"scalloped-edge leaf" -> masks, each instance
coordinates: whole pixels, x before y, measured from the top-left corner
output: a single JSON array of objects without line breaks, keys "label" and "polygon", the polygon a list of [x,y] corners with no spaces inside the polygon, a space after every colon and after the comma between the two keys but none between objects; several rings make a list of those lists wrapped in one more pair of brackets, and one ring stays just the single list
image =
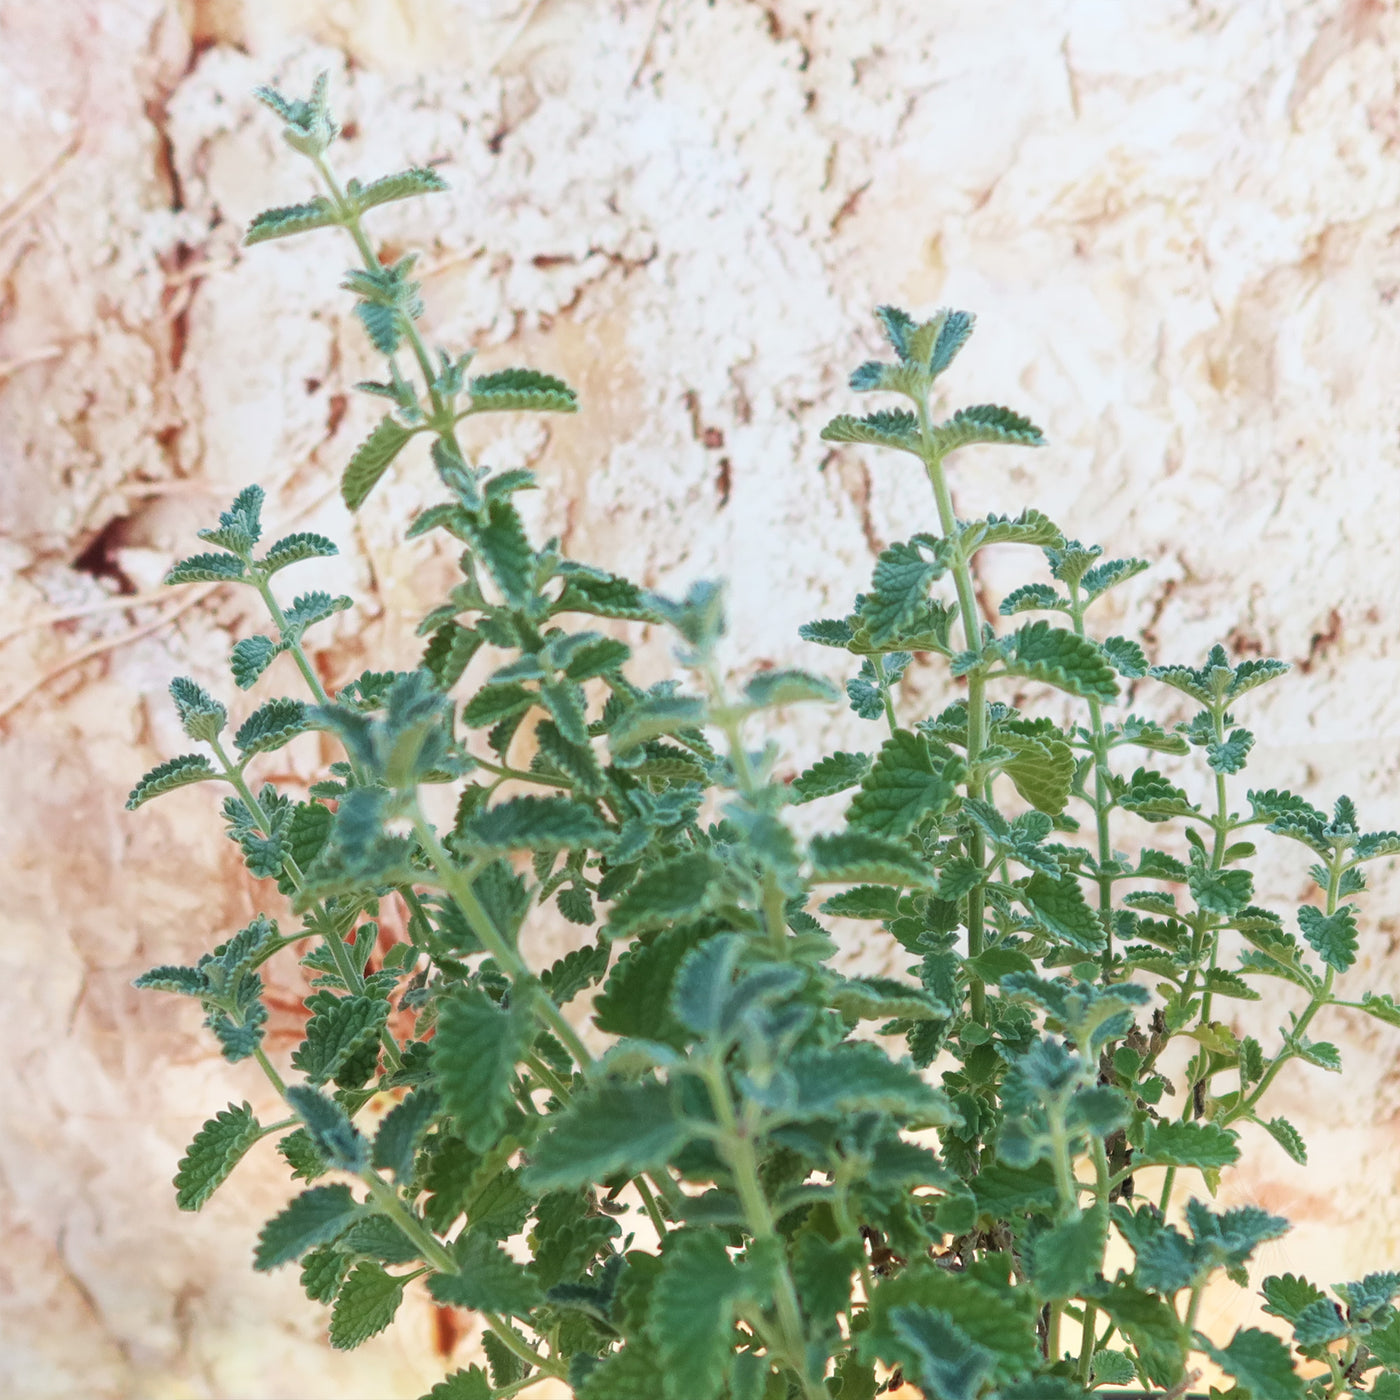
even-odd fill
[{"label": "scalloped-edge leaf", "polygon": [[148,771],[138,782],[129,795],[125,805],[127,810],[134,810],[153,798],[182,787],[220,777],[206,756],[199,754],[186,754],[167,760]]},{"label": "scalloped-edge leaf", "polygon": [[163,581],[167,586],[195,582],[207,582],[216,583],[249,580],[242,560],[233,554],[209,552],[191,556],[174,565],[167,573]]},{"label": "scalloped-edge leaf", "polygon": [[172,965],[162,965],[151,969],[133,980],[132,987],[144,990],[158,990],[195,997],[205,997],[210,990],[207,977],[200,968]]},{"label": "scalloped-edge leaf", "polygon": [[575,391],[557,377],[533,369],[512,368],[476,377],[469,381],[468,390],[471,396],[470,412],[495,411],[546,411],[570,413],[577,411],[578,403]]},{"label": "scalloped-edge leaf", "polygon": [[297,532],[276,541],[268,550],[260,562],[265,574],[270,575],[292,564],[315,558],[335,557],[339,553],[337,545],[327,537],[313,532]]},{"label": "scalloped-edge leaf", "polygon": [[363,212],[388,202],[448,190],[449,186],[433,169],[422,167],[415,167],[373,180],[368,185],[347,187],[347,192],[359,210]]},{"label": "scalloped-edge leaf", "polygon": [[724,892],[724,869],[718,859],[706,850],[681,854],[647,870],[615,901],[608,915],[606,933],[609,938],[620,938],[654,925],[696,916],[711,909]]},{"label": "scalloped-edge leaf", "polygon": [[1267,1122],[1256,1120],[1292,1160],[1301,1165],[1307,1165],[1308,1154],[1306,1144],[1296,1127],[1288,1120],[1282,1117],[1277,1117]]},{"label": "scalloped-edge leaf", "polygon": [[254,1259],[254,1270],[267,1271],[299,1258],[313,1248],[332,1241],[363,1214],[365,1208],[355,1201],[347,1184],[336,1184],[312,1188],[300,1194],[281,1212],[266,1224],[260,1233]]},{"label": "scalloped-edge leaf", "polygon": [[284,647],[265,635],[257,634],[241,640],[234,646],[230,659],[230,667],[237,686],[244,690],[250,689]]},{"label": "scalloped-edge leaf", "polygon": [[330,200],[323,196],[318,196],[309,201],[293,205],[271,208],[258,213],[250,223],[243,239],[244,247],[325,227],[337,226],[342,222]]},{"label": "scalloped-edge leaf", "polygon": [[591,807],[563,797],[544,797],[527,795],[502,802],[477,814],[460,826],[455,844],[483,850],[502,851],[517,849],[557,850],[583,846],[596,846],[608,840],[611,834]]},{"label": "scalloped-edge leaf", "polygon": [[870,769],[872,760],[869,754],[839,751],[823,758],[792,781],[791,788],[795,794],[794,805],[806,803],[847,790],[859,784]]},{"label": "scalloped-edge leaf", "polygon": [[472,1366],[466,1369],[459,1369],[442,1380],[418,1400],[491,1400],[492,1390],[490,1378],[480,1366]]},{"label": "scalloped-edge leaf", "polygon": [[269,700],[252,712],[234,735],[234,744],[245,757],[278,749],[295,737],[311,728],[308,705],[303,701],[286,697]]},{"label": "scalloped-edge leaf", "polygon": [[1052,585],[1041,583],[1031,583],[1016,588],[1001,601],[998,611],[1001,616],[1010,616],[1022,611],[1041,610],[1051,610],[1068,611],[1070,601],[1062,595]]},{"label": "scalloped-edge leaf", "polygon": [[261,1128],[247,1101],[238,1106],[231,1105],[206,1122],[190,1143],[178,1165],[174,1180],[177,1208],[186,1211],[199,1211],[261,1135]]},{"label": "scalloped-edge leaf", "polygon": [[348,509],[353,512],[358,510],[413,433],[387,414],[356,450],[346,468],[341,481],[341,495]]},{"label": "scalloped-edge leaf", "polygon": [[823,441],[884,446],[907,452],[917,456],[922,454],[923,447],[916,416],[908,410],[886,410],[858,418],[852,415],[840,415],[828,422],[820,434]]},{"label": "scalloped-edge leaf", "polygon": [[990,404],[973,406],[959,410],[949,419],[935,426],[930,433],[931,446],[935,454],[941,456],[963,446],[981,443],[1043,447],[1045,441],[1041,430],[1027,418],[1005,407]]},{"label": "scalloped-edge leaf", "polygon": [[1239,1158],[1238,1134],[1215,1123],[1199,1121],[1163,1121],[1149,1123],[1142,1147],[1135,1152],[1133,1164],[1154,1165],[1215,1171],[1234,1164]]},{"label": "scalloped-edge leaf", "polygon": [[1047,621],[1040,620],[1023,626],[1000,643],[1004,667],[1009,674],[1043,682],[1081,697],[1111,702],[1118,696],[1118,683],[1114,669],[1097,644],[1066,629],[1052,627]]},{"label": "scalloped-edge leaf", "polygon": [[340,1287],[334,1303],[329,1331],[330,1345],[337,1350],[353,1349],[390,1326],[402,1301],[404,1281],[390,1274],[376,1262],[359,1262]]},{"label": "scalloped-edge leaf", "polygon": [[926,887],[934,884],[935,872],[904,844],[862,831],[849,830],[815,837],[810,845],[814,880],[819,883],[835,883],[903,885]]}]

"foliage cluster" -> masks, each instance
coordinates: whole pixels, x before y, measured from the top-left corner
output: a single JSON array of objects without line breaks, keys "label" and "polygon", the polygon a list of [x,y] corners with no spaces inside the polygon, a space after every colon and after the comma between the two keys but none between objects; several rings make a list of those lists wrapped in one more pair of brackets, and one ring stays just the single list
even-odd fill
[{"label": "foliage cluster", "polygon": [[[314,591],[280,602],[281,571],[336,550],[322,535],[295,533],[262,548],[262,491],[249,485],[168,580],[236,582],[260,594],[272,627],[233,648],[233,681],[248,691],[286,651],[310,694],[265,699],[230,734],[226,705],[188,678],[170,691],[194,750],[160,764],[137,783],[129,807],[195,782],[224,785],[223,818],[250,871],[289,901],[290,918],[261,915],[192,965],[153,968],[137,984],[198,1000],[227,1060],[257,1063],[288,1109],[276,1123],[231,1104],[197,1133],[175,1176],[178,1206],[197,1211],[259,1139],[271,1136],[301,1192],[257,1236],[255,1269],[297,1265],[309,1299],[330,1309],[330,1344],[352,1348],[389,1326],[410,1282],[481,1317],[485,1359],[436,1385],[431,1400],[498,1400],[559,1377],[583,1400],[870,1400],[906,1379],[932,1400],[1082,1400],[1088,1394],[1184,1394],[1208,1360],[1236,1400],[1400,1394],[1400,1271],[1323,1288],[1288,1274],[1261,1285],[1278,1328],[1210,1338],[1196,1327],[1201,1295],[1219,1274],[1245,1286],[1254,1253],[1287,1225],[1264,1209],[1210,1203],[1255,1126],[1255,1147],[1307,1159],[1299,1131],[1264,1108],[1269,1089],[1290,1064],[1340,1070],[1337,1048],[1309,1036],[1320,1012],[1345,1005],[1400,1026],[1392,998],[1338,990],[1358,954],[1364,866],[1400,852],[1400,834],[1364,831],[1345,796],[1327,813],[1286,790],[1238,791],[1255,737],[1235,715],[1287,666],[1212,650],[1200,665],[1151,665],[1135,639],[1092,635],[1086,620],[1099,599],[1147,566],[1072,540],[1039,511],[957,520],[944,469],[949,453],[971,444],[1041,445],[1039,429],[1008,408],[973,406],[935,422],[930,395],[974,328],[969,314],[878,311],[892,357],[857,368],[851,389],[901,397],[909,406],[834,418],[823,436],[913,456],[930,483],[937,526],[888,547],[847,615],[809,623],[803,638],[851,658],[845,700],[871,728],[864,752],[832,752],[788,782],[762,726],[785,706],[843,699],[827,679],[795,670],[764,670],[732,689],[717,662],[724,598],[708,583],[670,600],[531,540],[515,501],[533,477],[473,464],[458,442],[457,424],[480,411],[575,411],[573,391],[534,369],[470,376],[469,360],[424,345],[412,257],[383,264],[360,224],[375,205],[444,187],[424,168],[342,187],[325,159],[336,133],[321,80],[307,102],[261,91],[325,192],[254,220],[248,243],[330,226],[348,231],[362,261],[344,280],[388,375],[357,387],[388,406],[344,473],[345,503],[358,510],[407,443],[423,436],[444,494],[408,531],[450,535],[462,578],[423,620],[418,668],[359,674],[328,694],[307,656],[304,636],[351,601]],[[292,947],[312,978],[303,1040],[282,1067],[266,1054],[262,965]],[[1257,828],[1297,848],[1317,896],[1283,912],[1253,902]],[[992,545],[1022,545],[1049,571],[1005,598],[1000,628],[979,613],[973,556]],[[315,729],[343,755],[303,794],[251,778],[263,756]],[[836,920],[867,920],[909,969],[906,976],[850,976],[836,970]],[[685,680],[635,684],[619,622],[670,629]],[[933,716],[910,716],[899,683],[914,654],[943,658],[963,697]],[[1267,1043],[1231,1029],[1229,1007],[1284,984],[1298,1005]],[[1125,688],[1153,682],[1190,713],[1171,727],[1120,708]],[[547,968],[529,965],[523,932],[563,917],[578,944]],[[1201,805],[1155,765],[1164,755],[1203,761],[1214,797]],[[1048,687],[1079,704],[1076,724],[1028,713],[1009,699]],[[799,839],[788,809],[824,802],[821,835]],[[456,794],[450,825],[424,813],[429,784]],[[402,905],[408,935],[385,949],[379,920]],[[569,1007],[591,992],[592,1053]]]}]

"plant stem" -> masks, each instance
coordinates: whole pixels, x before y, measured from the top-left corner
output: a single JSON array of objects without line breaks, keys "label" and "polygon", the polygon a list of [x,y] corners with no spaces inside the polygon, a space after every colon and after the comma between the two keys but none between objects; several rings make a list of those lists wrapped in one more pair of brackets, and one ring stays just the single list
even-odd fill
[{"label": "plant stem", "polygon": [[[964,555],[941,456],[932,449],[932,428],[926,396],[919,401],[919,420],[926,453],[923,459],[935,499],[942,533],[948,542],[966,648],[971,652],[981,652],[981,636],[974,585],[968,560]],[[967,762],[971,769],[986,742],[985,675],[976,667],[968,674],[967,727]],[[979,883],[967,896],[968,958],[977,958],[984,949],[984,913],[985,891]],[[974,1021],[985,1024],[985,981],[976,975],[969,976],[970,1013]],[[986,862],[985,840],[980,828],[973,827],[969,842],[969,857],[980,867]],[[968,795],[977,799],[985,796],[985,785],[968,778]]]}]

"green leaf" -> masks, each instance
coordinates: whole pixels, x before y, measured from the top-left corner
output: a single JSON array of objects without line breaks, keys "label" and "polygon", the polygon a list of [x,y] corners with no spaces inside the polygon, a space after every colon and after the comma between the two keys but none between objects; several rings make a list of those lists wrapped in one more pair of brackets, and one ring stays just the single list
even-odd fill
[{"label": "green leaf", "polygon": [[841,415],[830,420],[822,430],[820,436],[823,441],[877,445],[893,448],[918,456],[922,455],[922,441],[916,416],[907,410],[879,411],[860,418],[850,415]]},{"label": "green leaf", "polygon": [[1039,1298],[1049,1301],[1071,1298],[1081,1292],[1098,1274],[1103,1263],[1107,1237],[1108,1216],[1104,1207],[1098,1205],[1056,1222],[1032,1240],[1029,1266],[1030,1280]]},{"label": "green leaf", "polygon": [[469,1229],[453,1243],[453,1253],[460,1269],[456,1274],[436,1273],[428,1281],[429,1292],[440,1302],[484,1312],[494,1312],[530,1320],[532,1312],[542,1303],[542,1292],[532,1270],[515,1262],[497,1243],[474,1230]]},{"label": "green leaf", "polygon": [[596,846],[608,839],[611,833],[590,807],[563,797],[524,796],[505,801],[479,812],[461,824],[454,838],[455,845],[489,851],[524,849],[543,851]]},{"label": "green leaf", "polygon": [[745,1291],[744,1280],[717,1233],[684,1232],[668,1237],[660,1271],[653,1285],[646,1327],[663,1367],[661,1374],[663,1392],[677,1400],[711,1400],[720,1393],[733,1349],[732,1327],[735,1304]]},{"label": "green leaf", "polygon": [[1118,685],[1114,670],[1097,644],[1070,631],[1053,627],[1044,620],[1025,625],[999,643],[1002,662],[1008,674],[1046,683],[1077,696],[1111,702],[1117,698]]},{"label": "green leaf", "polygon": [[311,1251],[303,1258],[300,1279],[300,1284],[310,1300],[324,1304],[332,1303],[353,1262],[350,1258],[332,1247],[324,1246]]},{"label": "green leaf", "polygon": [[347,507],[352,513],[358,510],[413,433],[387,414],[356,450],[346,468],[341,481],[341,493]]},{"label": "green leaf", "polygon": [[649,1345],[634,1338],[619,1350],[610,1352],[590,1372],[581,1387],[576,1392],[577,1400],[656,1400],[660,1364]]},{"label": "green leaf", "polygon": [[1200,866],[1193,866],[1187,881],[1193,898],[1201,910],[1226,916],[1234,915],[1247,905],[1253,893],[1253,878],[1249,870],[1212,871]]},{"label": "green leaf", "polygon": [[690,917],[712,908],[722,896],[724,889],[724,870],[718,859],[709,852],[697,851],[675,857],[644,872],[613,905],[608,915],[607,937],[621,938],[644,928]]},{"label": "green leaf", "polygon": [[1117,672],[1122,676],[1129,679],[1137,679],[1146,675],[1148,662],[1141,646],[1136,642],[1120,636],[1106,638],[1100,645]]},{"label": "green leaf", "polygon": [[1068,599],[1052,586],[1041,583],[1031,583],[1016,588],[1001,601],[998,611],[1001,616],[1010,616],[1022,611],[1037,610],[1067,610],[1069,606]]},{"label": "green leaf", "polygon": [[842,1118],[856,1113],[885,1112],[907,1120],[915,1127],[947,1126],[959,1123],[959,1116],[946,1096],[928,1085],[910,1065],[893,1061],[880,1047],[870,1042],[845,1042],[825,1049],[807,1048],[792,1054],[786,1065],[797,1086],[799,1112],[816,1117]]},{"label": "green leaf", "polygon": [[181,677],[171,681],[170,691],[187,737],[211,743],[224,728],[227,720],[227,709],[204,689],[189,678]]},{"label": "green leaf", "polygon": [[897,889],[886,886],[865,885],[855,887],[832,896],[819,906],[820,912],[834,916],[883,920],[892,919],[897,915],[900,896]]},{"label": "green leaf", "polygon": [[206,1122],[191,1142],[178,1166],[174,1181],[178,1209],[189,1211],[198,1211],[261,1135],[261,1129],[248,1103],[244,1102],[240,1107],[230,1106]]},{"label": "green leaf", "polygon": [[810,846],[814,880],[819,883],[841,882],[925,886],[933,884],[934,872],[904,845],[860,830],[815,836]]},{"label": "green leaf", "polygon": [[907,1305],[891,1309],[890,1323],[895,1336],[905,1344],[911,1356],[915,1381],[940,1400],[971,1400],[983,1393],[984,1383],[995,1369],[996,1359],[992,1352],[976,1343],[942,1310]]},{"label": "green leaf", "polygon": [[1260,1124],[1294,1161],[1302,1165],[1307,1164],[1307,1147],[1301,1135],[1291,1122],[1281,1117],[1277,1117],[1267,1122]]},{"label": "green leaf", "polygon": [[1037,871],[1020,889],[1020,896],[1035,921],[1056,937],[1085,952],[1094,953],[1101,951],[1105,943],[1104,929],[1097,916],[1089,907],[1077,878],[1069,873],[1056,879]]},{"label": "green leaf", "polygon": [[443,1003],[432,1048],[432,1062],[445,1111],[455,1118],[469,1147],[480,1152],[492,1146],[501,1134],[514,1099],[513,1090],[516,1067],[533,1042],[534,1028],[531,1015],[499,1008],[479,990],[469,990]]},{"label": "green leaf", "polygon": [[830,681],[802,670],[787,668],[759,672],[749,678],[744,687],[744,696],[750,705],[760,708],[780,707],[795,703],[819,701],[833,703],[839,699],[839,692]]},{"label": "green leaf", "polygon": [[842,978],[827,995],[829,1004],[848,1018],[875,1020],[901,1019],[915,1021],[932,1020],[952,1016],[951,1009],[923,989],[885,977],[871,976],[862,978]]},{"label": "green leaf", "polygon": [[341,997],[322,989],[306,999],[306,1004],[313,1014],[307,1024],[303,1042],[293,1055],[291,1064],[313,1084],[320,1085],[335,1077],[345,1063],[367,1046],[377,1042],[389,1012],[389,1004],[383,999],[360,995]]},{"label": "green leaf", "polygon": [[355,1201],[347,1185],[338,1184],[312,1188],[300,1194],[284,1210],[265,1225],[259,1236],[254,1261],[255,1270],[267,1271],[299,1258],[313,1247],[331,1242],[363,1214],[364,1208]]},{"label": "green leaf", "polygon": [[574,413],[578,406],[576,394],[566,383],[556,377],[531,369],[516,368],[504,370],[473,378],[468,386],[471,397],[470,412],[529,410]]},{"label": "green leaf", "polygon": [[706,722],[707,712],[704,702],[697,698],[667,694],[646,697],[627,710],[614,725],[609,735],[609,745],[614,757],[620,757],[651,740],[680,733]]},{"label": "green leaf", "polygon": [[1326,965],[1340,972],[1346,972],[1355,962],[1358,944],[1354,907],[1346,904],[1329,917],[1313,906],[1305,905],[1298,909],[1298,920],[1305,939]]},{"label": "green leaf", "polygon": [[791,782],[792,791],[797,794],[795,804],[805,803],[843,791],[858,784],[870,769],[871,759],[868,754],[839,751],[821,759]]},{"label": "green leaf", "polygon": [[[476,1365],[466,1369],[459,1369],[434,1386],[429,1392],[418,1400],[491,1400],[492,1389],[490,1380],[484,1370]],[[487,1332],[486,1336],[494,1335]]]},{"label": "green leaf", "polygon": [[1376,1019],[1395,1027],[1400,1027],[1400,1006],[1390,994],[1376,994],[1369,991],[1363,993],[1359,1008]]},{"label": "green leaf", "polygon": [[518,512],[508,500],[494,500],[488,504],[485,523],[473,523],[470,528],[471,543],[508,604],[517,607],[524,606],[532,595],[535,558]]},{"label": "green leaf", "polygon": [[338,1103],[308,1085],[288,1086],[285,1096],[289,1104],[302,1119],[312,1143],[330,1166],[357,1173],[368,1163],[368,1143],[351,1122],[345,1111]]},{"label": "green leaf", "polygon": [[933,427],[930,436],[930,446],[933,453],[940,457],[957,448],[976,443],[995,443],[1030,446],[1043,446],[1045,441],[1040,429],[1028,419],[1007,408],[996,405],[980,405],[959,410],[949,419]]},{"label": "green leaf", "polygon": [[930,585],[945,572],[946,564],[943,553],[936,551],[932,560],[925,558],[920,546],[927,544],[924,536],[890,546],[879,555],[874,572],[872,590],[861,603],[861,616],[866,625],[871,643],[878,645],[898,636],[915,623],[928,600]]},{"label": "green leaf", "polygon": [[1073,752],[1068,743],[1050,736],[1032,737],[998,730],[994,743],[1014,751],[1014,757],[1003,761],[1000,766],[1022,797],[1038,810],[1056,817],[1064,810],[1072,785],[1076,765]]},{"label": "green leaf", "polygon": [[149,970],[134,979],[132,985],[138,989],[158,990],[200,998],[207,996],[211,990],[208,979],[202,969],[172,965],[163,965]]},{"label": "green leaf", "polygon": [[1064,545],[1064,538],[1059,528],[1040,511],[1028,507],[1015,517],[992,514],[981,520],[961,524],[961,537],[963,549],[968,554],[985,546],[1006,543],[1037,545],[1044,547]]},{"label": "green leaf", "polygon": [[289,698],[278,698],[266,702],[251,713],[234,735],[234,744],[246,758],[259,753],[274,751],[311,727],[309,709],[305,702]]},{"label": "green leaf", "polygon": [[326,1174],[330,1168],[329,1164],[321,1154],[304,1128],[299,1128],[278,1141],[277,1150],[292,1170],[293,1178],[311,1182]]},{"label": "green leaf", "polygon": [[1143,1144],[1134,1154],[1134,1164],[1217,1170],[1232,1165],[1239,1159],[1238,1134],[1217,1124],[1198,1120],[1178,1121],[1163,1120],[1149,1123]]},{"label": "green leaf", "polygon": [[268,550],[260,562],[264,573],[268,576],[292,564],[313,558],[334,557],[339,552],[335,543],[325,536],[311,532],[297,532],[276,541]]},{"label": "green leaf", "polygon": [[330,200],[323,196],[319,196],[300,204],[278,207],[262,211],[252,220],[243,239],[244,247],[325,227],[339,226],[342,222]]},{"label": "green leaf", "polygon": [[362,187],[352,181],[347,187],[347,192],[361,213],[382,204],[429,193],[446,191],[450,186],[432,169],[417,167],[379,178]]},{"label": "green leaf", "polygon": [[1302,1400],[1305,1390],[1303,1380],[1295,1372],[1288,1347],[1276,1337],[1259,1329],[1238,1329],[1231,1342],[1223,1348],[1216,1347],[1198,1333],[1198,1345],[1223,1370],[1237,1380],[1240,1388],[1255,1400]]},{"label": "green leaf", "polygon": [[333,1307],[329,1336],[331,1346],[339,1351],[355,1348],[390,1325],[402,1301],[403,1282],[385,1271],[378,1263],[360,1262],[340,1287]]},{"label": "green leaf", "polygon": [[907,730],[897,730],[882,746],[847,813],[851,825],[887,838],[906,834],[927,817],[944,812],[956,794],[955,782],[961,771],[961,764],[937,760],[929,739]]},{"label": "green leaf", "polygon": [[551,1118],[549,1128],[536,1143],[524,1175],[525,1186],[536,1192],[582,1188],[623,1171],[631,1175],[662,1168],[687,1140],[690,1133],[673,1108],[669,1091],[661,1084],[646,1082],[634,1085],[603,1084],[577,1096],[567,1108]]},{"label": "green leaf", "polygon": [[1080,585],[1086,595],[1086,601],[1091,602],[1116,585],[1145,571],[1150,567],[1148,561],[1136,558],[1103,561],[1082,574]]},{"label": "green leaf", "polygon": [[248,690],[252,686],[282,650],[282,646],[266,636],[258,634],[241,640],[234,646],[231,656],[231,669],[235,682],[240,689]]},{"label": "green leaf", "polygon": [[163,580],[166,585],[173,585],[194,582],[222,583],[232,581],[248,582],[243,562],[236,555],[225,553],[203,553],[181,561],[170,569]]},{"label": "green leaf", "polygon": [[153,798],[182,787],[219,777],[206,756],[198,754],[187,754],[169,760],[148,771],[131,791],[125,805],[127,810],[134,810]]},{"label": "green leaf", "polygon": [[1226,741],[1209,744],[1206,749],[1208,764],[1215,772],[1228,775],[1235,774],[1244,768],[1250,751],[1254,743],[1254,734],[1244,729],[1238,728],[1233,730]]}]

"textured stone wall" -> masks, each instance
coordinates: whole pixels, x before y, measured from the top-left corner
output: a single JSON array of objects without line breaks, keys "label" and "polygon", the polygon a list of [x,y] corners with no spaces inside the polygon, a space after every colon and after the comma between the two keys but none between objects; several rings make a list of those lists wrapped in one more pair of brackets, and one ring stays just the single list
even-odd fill
[{"label": "textured stone wall", "polygon": [[[270,76],[298,91],[325,66],[353,135],[339,157],[346,175],[439,160],[454,193],[380,214],[381,236],[422,249],[431,331],[491,368],[526,362],[574,381],[586,405],[576,419],[489,425],[475,443],[493,462],[537,467],[536,528],[561,533],[571,551],[669,589],[717,573],[734,586],[733,664],[834,664],[794,634],[867,583],[874,552],[931,517],[916,474],[872,452],[821,445],[821,423],[852,406],[843,377],[875,344],[869,309],[878,301],[974,308],[982,326],[951,379],[957,402],[1008,401],[1047,427],[1048,450],[965,452],[954,473],[960,515],[1036,505],[1074,534],[1154,561],[1102,626],[1145,633],[1155,659],[1197,661],[1213,640],[1294,661],[1296,673],[1250,702],[1253,784],[1356,796],[1368,826],[1400,826],[1396,668],[1400,238],[1400,13],[1378,0],[1110,3],[1099,0],[869,0],[845,4],[680,0],[0,0],[0,588],[0,847],[8,877],[2,958],[9,1084],[0,1102],[0,1390],[17,1395],[259,1400],[415,1396],[473,1347],[462,1319],[412,1298],[393,1331],[347,1357],[332,1353],[292,1274],[252,1276],[250,1242],[286,1190],[264,1147],[198,1217],[176,1215],[168,1177],[195,1127],[229,1099],[274,1107],[254,1073],[218,1060],[193,1011],[128,987],[153,962],[190,959],[260,907],[201,789],[128,817],[120,808],[133,776],[182,745],[162,690],[177,671],[221,688],[230,639],[257,624],[244,599],[206,588],[159,592],[162,570],[242,484],[264,483],[272,521],[338,536],[346,553],[312,582],[353,592],[364,606],[324,633],[316,660],[328,679],[415,656],[411,625],[445,573],[442,559],[399,535],[429,487],[422,463],[406,462],[353,524],[337,502],[337,473],[373,415],[346,387],[374,367],[335,287],[349,254],[330,234],[241,253],[239,230],[261,206],[304,198],[308,179],[247,93]],[[1262,1140],[1222,1194],[1289,1213],[1299,1228],[1263,1262],[1340,1279],[1400,1262],[1395,1033],[1334,1013],[1351,1077],[1296,1070],[1273,1099],[1310,1139],[1315,1166],[1304,1175]],[[1400,991],[1395,877],[1374,879],[1354,987]],[[792,763],[849,725],[808,717],[786,732]],[[1025,554],[985,560],[981,584],[992,603],[1023,577]],[[271,1044],[286,1054],[301,988],[277,985]],[[1226,1288],[1202,1316],[1222,1328],[1249,1315],[1248,1298]],[[1301,869],[1270,854],[1268,894],[1300,899]],[[907,683],[909,711],[942,695],[931,667]],[[294,780],[319,760],[312,740],[273,765]],[[1273,1026],[1281,1007],[1241,1005],[1241,1027]],[[1175,719],[1162,693],[1142,691],[1139,709]]]}]

